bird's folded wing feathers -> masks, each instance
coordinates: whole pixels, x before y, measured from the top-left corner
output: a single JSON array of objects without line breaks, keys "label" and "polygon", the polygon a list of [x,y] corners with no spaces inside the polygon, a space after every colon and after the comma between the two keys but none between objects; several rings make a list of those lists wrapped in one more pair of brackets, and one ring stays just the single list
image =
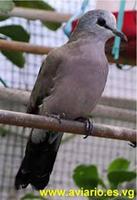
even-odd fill
[{"label": "bird's folded wing feathers", "polygon": [[38,111],[38,107],[42,102],[42,101],[45,97],[50,95],[50,91],[53,86],[54,86],[54,82],[53,80],[56,75],[57,70],[61,61],[61,57],[58,52],[59,51],[55,49],[50,53],[44,61],[41,67],[36,81],[32,91],[31,94],[28,106],[27,107],[27,113],[31,113],[36,114]]}]

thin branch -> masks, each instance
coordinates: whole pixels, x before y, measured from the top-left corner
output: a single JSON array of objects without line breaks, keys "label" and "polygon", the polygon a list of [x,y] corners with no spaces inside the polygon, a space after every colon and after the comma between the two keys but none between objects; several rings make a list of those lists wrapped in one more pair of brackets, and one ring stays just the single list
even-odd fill
[{"label": "thin branch", "polygon": [[91,115],[93,115],[95,117],[101,117],[108,118],[116,120],[120,120],[125,121],[136,123],[136,112],[134,111],[129,110],[125,109],[117,108],[109,106],[103,105],[97,105],[93,111],[92,111]]},{"label": "thin branch", "polygon": [[[107,97],[102,97],[100,103],[101,104],[102,100],[104,103],[104,99],[106,100],[105,104],[107,105],[101,105],[97,105],[94,110],[93,110],[91,115],[94,117],[99,117],[108,118],[125,121],[136,123],[136,112],[133,110],[117,108],[113,106],[110,106],[109,103],[109,98]],[[7,101],[7,104],[11,104],[27,106],[29,100],[30,94],[30,92],[25,91],[21,90],[5,88],[0,87],[0,101],[4,103],[5,106]],[[123,100],[123,104],[124,106],[125,102],[127,107],[127,102],[129,103],[129,107],[131,103],[131,105],[136,105],[136,102],[132,100],[130,101]],[[113,100],[111,97],[111,105],[112,103],[112,99],[114,102],[116,107],[116,101],[115,97]],[[117,104],[119,103],[120,99],[116,100],[118,101]]]},{"label": "thin branch", "polygon": [[111,97],[103,96],[100,101],[101,104],[104,105],[108,105],[114,107],[121,108],[125,109],[136,110],[136,100],[132,99],[128,99],[122,98]]},{"label": "thin branch", "polygon": [[18,17],[24,18],[30,20],[37,20],[53,22],[60,22],[60,23],[68,21],[71,16],[71,14],[66,14],[60,13],[53,11],[48,11],[37,9],[27,8],[15,7],[11,12],[5,13],[0,13],[1,16]]},{"label": "thin branch", "polygon": [[[0,49],[5,50],[17,51],[29,53],[36,54],[41,54],[39,55],[47,54],[53,49],[52,47],[48,47],[39,45],[35,45],[24,42],[10,41],[4,40],[0,40]],[[111,51],[107,52],[106,52],[108,60],[111,63],[115,63],[115,62],[111,54]],[[122,55],[119,59],[119,63],[124,63],[125,61],[125,57],[122,57]],[[130,58],[128,61],[129,63],[127,64],[136,65],[135,61],[132,61]],[[107,49],[111,49],[112,44],[107,43],[106,48]],[[123,44],[122,42],[121,47]]]},{"label": "thin branch", "polygon": [[23,90],[15,89],[0,87],[0,101],[6,103],[6,101],[9,105],[10,103],[13,104],[22,105],[27,106],[27,104],[29,100],[30,96],[30,92]]},{"label": "thin branch", "polygon": [[[85,124],[80,122],[65,120],[61,120],[61,124],[57,119],[53,118],[44,116],[28,114],[16,112],[8,111],[4,110],[0,110],[0,123],[12,125],[27,127],[33,128],[46,129],[53,131],[67,132],[75,134],[85,135],[86,133],[85,128]],[[136,131],[134,130],[129,130],[131,129],[117,127],[105,125],[94,124],[92,136],[102,137],[107,138],[122,140],[130,141],[135,142],[136,140]]]},{"label": "thin branch", "polygon": [[17,51],[29,53],[38,54],[44,55],[42,54],[47,54],[54,48],[49,47],[45,47],[40,45],[34,45],[24,42],[10,41],[4,40],[0,40],[0,49],[2,50],[6,50]]},{"label": "thin branch", "polygon": [[[73,15],[69,14],[60,13],[53,11],[48,11],[37,9],[27,8],[15,7],[11,12],[5,13],[0,13],[0,17],[1,16],[18,17],[25,18],[29,20],[37,20],[53,22],[61,22],[59,23],[67,22],[70,18]],[[136,64],[136,60],[135,58],[131,58],[125,61],[125,56],[126,54],[121,55],[119,59],[119,63],[124,63],[135,66]],[[115,62],[111,54],[111,47],[110,43],[107,43],[106,48],[106,53],[108,57],[109,62],[114,63],[116,63]],[[121,51],[125,52],[125,45],[122,41],[121,50]],[[33,49],[34,50],[24,50],[24,52],[28,52],[31,53],[30,51],[34,51],[32,53],[36,53],[38,51]],[[39,52],[41,51],[39,50],[38,50]]]},{"label": "thin branch", "polygon": [[[28,101],[29,101],[30,93],[32,91],[28,91],[17,89],[6,88],[0,87],[0,99],[3,101],[9,101],[15,103],[24,104],[22,105],[27,105]],[[136,101],[132,99],[126,99],[111,97],[103,96],[102,98],[101,96],[100,104],[109,106],[121,108],[126,109],[136,110]],[[9,98],[10,95],[10,100]]]}]

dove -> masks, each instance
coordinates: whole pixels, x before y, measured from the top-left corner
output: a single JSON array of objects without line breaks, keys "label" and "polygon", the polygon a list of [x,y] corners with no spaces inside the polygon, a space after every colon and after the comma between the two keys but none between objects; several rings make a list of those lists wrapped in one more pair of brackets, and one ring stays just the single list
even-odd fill
[{"label": "dove", "polygon": [[[48,54],[41,67],[32,91],[27,109],[27,113],[39,115],[55,116],[67,120],[81,120],[85,121],[87,129],[89,129],[92,135],[92,125],[90,126],[88,119],[93,109],[99,101],[106,84],[108,72],[108,62],[104,50],[106,41],[116,35],[126,40],[126,35],[116,29],[116,20],[114,16],[111,12],[104,10],[94,10],[89,11],[80,18],[77,26],[66,44],[54,49]],[[37,129],[32,129],[28,140],[23,160],[15,178],[15,188],[17,189],[26,188],[29,184],[37,190],[44,189],[48,184],[51,175],[63,134],[52,131]]]}]

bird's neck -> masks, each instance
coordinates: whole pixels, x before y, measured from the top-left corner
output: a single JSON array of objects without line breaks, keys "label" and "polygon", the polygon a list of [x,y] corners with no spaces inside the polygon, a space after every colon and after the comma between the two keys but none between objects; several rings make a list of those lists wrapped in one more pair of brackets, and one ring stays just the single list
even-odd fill
[{"label": "bird's neck", "polygon": [[[76,41],[80,39],[87,38],[89,38],[89,33],[88,32],[80,31],[75,31],[70,35],[69,42],[71,42]],[[93,33],[93,35],[94,35],[94,34]],[[92,37],[93,37],[93,36],[92,35]]]},{"label": "bird's neck", "polygon": [[78,41],[76,42],[81,41],[79,42],[83,41],[83,43],[87,44],[85,43],[91,44],[89,43],[93,44],[94,43],[99,46],[104,49],[105,45],[105,43],[106,41],[99,37],[96,37],[98,36],[94,33],[84,32],[85,31],[78,32],[76,31],[72,33],[69,39],[68,43]]}]

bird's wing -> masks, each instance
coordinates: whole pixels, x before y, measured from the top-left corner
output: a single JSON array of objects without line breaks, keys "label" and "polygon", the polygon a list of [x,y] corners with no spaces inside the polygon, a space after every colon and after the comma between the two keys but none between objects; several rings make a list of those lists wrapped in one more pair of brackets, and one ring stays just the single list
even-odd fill
[{"label": "bird's wing", "polygon": [[57,70],[59,65],[61,61],[60,54],[59,56],[58,50],[53,50],[47,57],[44,61],[41,67],[36,81],[32,91],[31,94],[29,102],[27,108],[27,113],[31,113],[36,114],[38,111],[38,107],[42,102],[43,98],[50,95],[50,91],[54,84],[53,79],[56,75]]}]

